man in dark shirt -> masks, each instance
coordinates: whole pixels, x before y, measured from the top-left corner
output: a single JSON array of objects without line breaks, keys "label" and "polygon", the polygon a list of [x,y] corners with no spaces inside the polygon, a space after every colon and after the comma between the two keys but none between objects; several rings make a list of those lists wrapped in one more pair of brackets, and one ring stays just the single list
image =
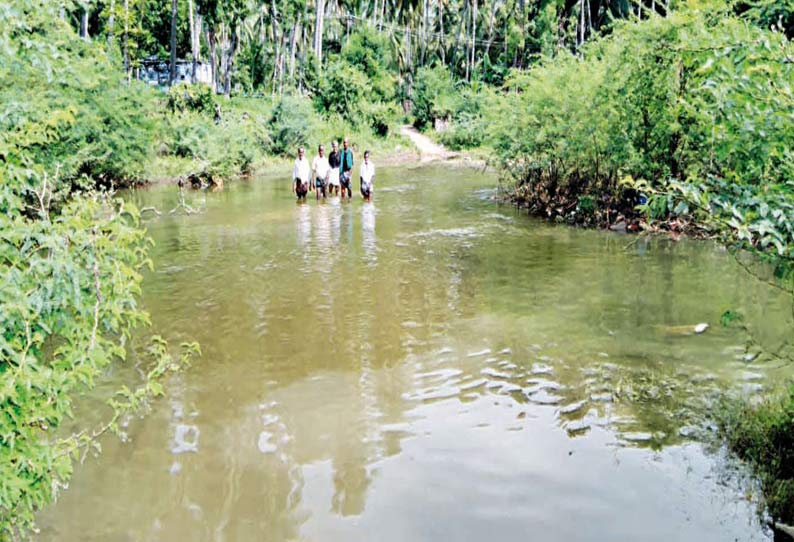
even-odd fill
[{"label": "man in dark shirt", "polygon": [[349,147],[349,142],[346,137],[343,141],[343,149],[341,152],[340,180],[342,191],[342,198],[344,198],[345,192],[346,190],[348,194],[348,199],[352,199],[352,195],[351,184],[353,164],[354,162],[353,151]]},{"label": "man in dark shirt", "polygon": [[329,196],[334,195],[339,195],[340,181],[340,171],[341,155],[339,152],[337,141],[332,142],[332,151],[328,158],[330,168],[329,175]]}]

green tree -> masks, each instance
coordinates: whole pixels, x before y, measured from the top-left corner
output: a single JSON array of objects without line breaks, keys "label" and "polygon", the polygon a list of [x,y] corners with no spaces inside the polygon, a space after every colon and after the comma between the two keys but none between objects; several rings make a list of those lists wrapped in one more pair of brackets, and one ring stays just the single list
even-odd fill
[{"label": "green tree", "polygon": [[[149,243],[135,207],[95,189],[93,173],[108,179],[134,176],[134,170],[122,164],[140,152],[139,144],[120,142],[123,135],[135,140],[147,126],[136,97],[140,91],[120,85],[120,70],[110,64],[100,44],[77,40],[52,3],[44,0],[16,0],[1,7],[3,30],[0,35],[0,195],[0,326],[0,539],[26,538],[38,509],[55,499],[72,474],[72,462],[85,457],[102,433],[119,430],[120,421],[162,392],[161,378],[187,361],[172,358],[164,342],[156,338],[146,350],[133,348],[136,327],[147,324],[149,318],[137,305],[142,269],[151,264],[146,253]],[[110,364],[124,360],[130,354],[149,368],[139,388],[124,388],[108,400],[106,423],[71,433],[62,431],[62,422],[71,417],[74,398],[93,387]],[[99,143],[95,139],[116,138]]]}]

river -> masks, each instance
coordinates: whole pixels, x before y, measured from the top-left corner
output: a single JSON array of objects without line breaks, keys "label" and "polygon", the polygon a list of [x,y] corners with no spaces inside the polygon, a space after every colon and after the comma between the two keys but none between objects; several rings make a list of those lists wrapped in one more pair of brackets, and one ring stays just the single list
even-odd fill
[{"label": "river", "polygon": [[[713,243],[646,239],[544,223],[492,200],[495,177],[474,170],[431,167],[380,170],[374,202],[295,204],[288,182],[275,176],[235,183],[218,193],[187,192],[184,201],[198,213],[169,212],[179,202],[175,188],[157,187],[131,195],[141,205],[156,206],[164,215],[149,220],[155,270],[145,277],[143,303],[152,316],[152,330],[173,341],[199,340],[204,355],[167,383],[166,394],[147,415],[129,422],[127,443],[110,436],[102,441],[104,453],[80,466],[57,504],[40,513],[41,541],[481,541],[751,541],[771,539],[758,520],[739,468],[689,438],[701,424],[701,405],[725,386],[752,395],[791,372],[772,363],[749,363],[744,357],[745,334],[717,323],[723,310],[740,310],[760,341],[774,345],[791,327],[791,301],[741,269],[732,256]],[[135,382],[135,370],[116,370],[102,389]],[[712,326],[703,335],[685,335],[677,328],[704,322]]]}]

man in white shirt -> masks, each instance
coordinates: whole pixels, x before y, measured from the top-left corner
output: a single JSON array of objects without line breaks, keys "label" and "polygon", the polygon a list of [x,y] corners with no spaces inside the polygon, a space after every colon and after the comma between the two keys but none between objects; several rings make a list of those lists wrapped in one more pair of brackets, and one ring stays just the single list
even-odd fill
[{"label": "man in white shirt", "polygon": [[320,191],[322,191],[322,197],[326,198],[326,186],[327,186],[330,167],[328,159],[324,154],[324,145],[319,145],[318,150],[318,156],[315,157],[312,164],[313,175],[315,180],[315,188],[318,201],[320,197]]},{"label": "man in white shirt", "polygon": [[292,176],[292,191],[296,194],[299,201],[306,199],[311,173],[309,162],[305,156],[305,152],[303,147],[298,147],[298,157],[294,164]]},{"label": "man in white shirt", "polygon": [[370,154],[368,150],[364,154],[364,158],[360,168],[360,172],[361,192],[362,196],[366,201],[370,201],[371,199],[374,183],[375,171],[375,167],[369,158]]}]

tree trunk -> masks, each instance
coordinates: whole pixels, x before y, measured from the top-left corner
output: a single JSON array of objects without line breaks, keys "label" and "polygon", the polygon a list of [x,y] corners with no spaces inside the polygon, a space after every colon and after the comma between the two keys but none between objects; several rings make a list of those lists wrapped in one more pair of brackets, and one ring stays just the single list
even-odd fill
[{"label": "tree trunk", "polygon": [[438,7],[439,20],[440,28],[440,46],[441,60],[442,64],[446,64],[446,56],[445,35],[443,13],[444,6],[443,5],[443,0],[439,0]]},{"label": "tree trunk", "polygon": [[476,23],[478,11],[478,7],[477,0],[472,0],[472,9],[471,42],[471,58],[470,65],[471,75],[473,75],[474,70],[475,66],[476,54]]},{"label": "tree trunk", "polygon": [[276,91],[277,83],[280,77],[282,47],[282,35],[275,0],[271,0],[271,7],[272,13],[271,20],[272,24],[273,40],[275,50],[273,66],[272,85],[272,90],[271,95],[274,96]]},{"label": "tree trunk", "polygon": [[114,37],[115,15],[115,0],[110,0],[109,8],[108,27],[107,33],[108,47],[111,48],[113,44]]},{"label": "tree trunk", "polygon": [[83,5],[83,10],[81,15],[80,26],[80,32],[79,34],[82,39],[87,40],[89,39],[88,27],[89,21],[89,14],[90,8],[87,1]]},{"label": "tree trunk", "polygon": [[129,42],[129,0],[124,0],[124,28],[122,48],[123,50],[123,59],[124,69],[129,79],[130,71]]},{"label": "tree trunk", "polygon": [[[525,35],[527,34],[527,30],[526,26],[527,22],[526,11],[526,0],[520,0],[520,10],[521,22],[522,34]],[[525,48],[526,40],[523,40],[520,50],[520,57],[517,64],[514,58],[514,67],[518,65],[519,68],[523,68],[523,63],[525,56]],[[518,52],[518,48],[516,48],[516,55]]]},{"label": "tree trunk", "polygon": [[508,48],[508,40],[507,38],[509,30],[509,22],[510,20],[508,15],[505,19],[504,30],[503,30],[505,38],[503,42],[503,52],[504,58],[507,58]]},{"label": "tree trunk", "polygon": [[425,62],[428,39],[429,11],[429,0],[423,0],[423,9],[422,36],[422,43],[420,59],[421,65],[424,66]]},{"label": "tree trunk", "polygon": [[221,22],[220,39],[220,46],[219,59],[220,63],[217,86],[219,93],[225,93],[225,78],[227,62],[228,58],[226,53],[228,46],[228,38],[226,25]]},{"label": "tree trunk", "polygon": [[177,16],[178,0],[172,0],[171,18],[170,37],[170,49],[169,84],[173,85],[176,79],[176,61],[177,31]]},{"label": "tree trunk", "polygon": [[234,62],[234,56],[236,53],[238,40],[236,27],[230,26],[227,36],[227,41],[226,62],[224,76],[224,92],[226,96],[230,96],[231,90],[231,74]]},{"label": "tree trunk", "polygon": [[314,50],[318,65],[318,70],[322,65],[323,28],[324,22],[325,0],[317,0],[316,6],[315,31]]},{"label": "tree trunk", "polygon": [[289,74],[290,82],[294,82],[296,52],[298,32],[298,24],[296,21],[292,26],[290,36],[290,55]]},{"label": "tree trunk", "polygon": [[488,56],[491,47],[493,42],[495,21],[497,8],[497,4],[494,2],[492,6],[489,22],[488,36],[488,40],[484,54],[484,56]]},{"label": "tree trunk", "polygon": [[[584,6],[587,11],[586,16],[587,14],[587,18],[585,21],[585,30],[590,32],[591,35],[593,32],[593,18],[590,12],[590,0],[584,0],[585,3]],[[586,33],[585,36],[586,38]]]},{"label": "tree trunk", "polygon": [[191,58],[192,62],[191,69],[191,83],[195,84],[197,80],[198,47],[197,46],[199,29],[196,26],[196,21],[194,18],[194,9],[193,0],[188,0],[188,21],[190,29]]},{"label": "tree trunk", "polygon": [[461,16],[458,28],[456,35],[456,41],[451,60],[453,64],[453,72],[458,57],[464,22],[466,21],[468,13],[468,1],[464,2],[463,12]]},{"label": "tree trunk", "polygon": [[288,37],[286,32],[281,31],[281,40],[280,53],[278,58],[279,72],[279,96],[283,95],[284,82],[285,66],[286,62],[285,57],[285,53],[288,41]]},{"label": "tree trunk", "polygon": [[207,27],[207,41],[209,45],[209,53],[211,77],[211,85],[213,92],[217,93],[217,73],[216,50],[216,35],[214,27]]},{"label": "tree trunk", "polygon": [[465,23],[464,37],[465,39],[465,80],[469,82],[470,74],[470,62],[469,64],[470,56],[470,19],[471,18],[467,17]]}]

